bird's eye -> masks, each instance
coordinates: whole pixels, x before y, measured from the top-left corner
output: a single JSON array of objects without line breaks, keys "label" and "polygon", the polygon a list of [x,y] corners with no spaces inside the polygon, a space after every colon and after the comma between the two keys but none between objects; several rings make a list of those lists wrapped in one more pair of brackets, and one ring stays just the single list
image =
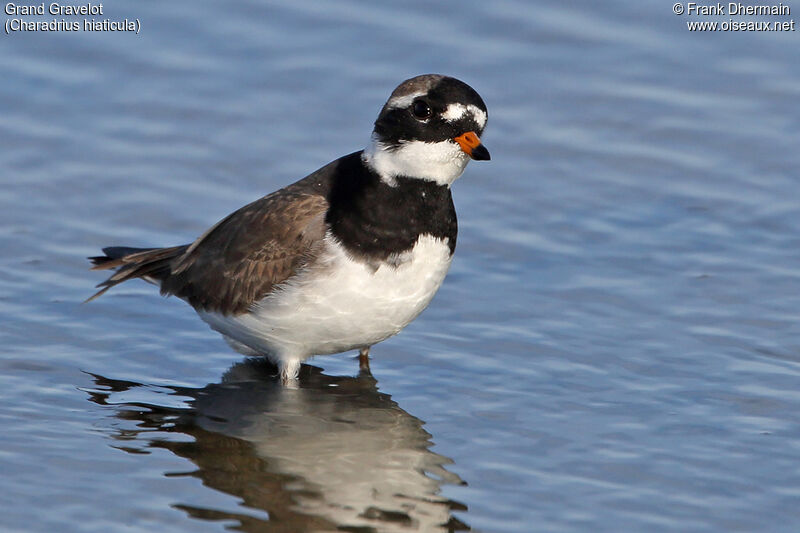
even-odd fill
[{"label": "bird's eye", "polygon": [[432,113],[430,106],[426,102],[422,100],[415,100],[412,105],[411,109],[414,116],[419,119],[426,119],[430,117]]}]

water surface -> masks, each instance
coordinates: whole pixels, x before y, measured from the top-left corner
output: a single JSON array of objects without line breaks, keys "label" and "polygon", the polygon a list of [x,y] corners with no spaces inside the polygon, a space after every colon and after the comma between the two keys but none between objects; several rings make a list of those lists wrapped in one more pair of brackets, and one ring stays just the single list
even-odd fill
[{"label": "water surface", "polygon": [[[109,18],[141,18],[142,33],[15,34],[1,38],[0,149],[0,425],[0,526],[6,531],[281,531],[373,528],[378,531],[796,531],[800,524],[800,341],[799,128],[800,67],[796,59],[797,33],[690,33],[668,5],[626,2],[506,2],[485,3],[313,3],[119,2],[105,6]],[[280,389],[263,366],[237,356],[180,301],[162,298],[146,283],[124,284],[90,305],[80,305],[102,276],[87,271],[85,258],[106,245],[163,246],[189,242],[230,211],[366,144],[377,111],[397,82],[425,71],[455,75],[479,90],[490,110],[485,140],[494,160],[470,166],[453,189],[461,227],[452,272],[429,309],[400,335],[373,348],[372,378],[358,375],[354,354],[315,358],[298,389]]]}]

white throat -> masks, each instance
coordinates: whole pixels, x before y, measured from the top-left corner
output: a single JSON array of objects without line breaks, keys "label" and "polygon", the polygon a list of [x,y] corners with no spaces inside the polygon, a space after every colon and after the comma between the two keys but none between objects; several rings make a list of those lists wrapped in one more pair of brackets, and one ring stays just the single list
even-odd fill
[{"label": "white throat", "polygon": [[420,141],[403,141],[398,148],[391,149],[379,140],[373,132],[371,144],[363,151],[362,159],[366,165],[380,175],[384,182],[392,186],[396,185],[396,177],[401,176],[429,180],[441,185],[451,185],[463,172],[469,160],[469,156],[464,153],[456,142],[449,140],[431,143]]}]

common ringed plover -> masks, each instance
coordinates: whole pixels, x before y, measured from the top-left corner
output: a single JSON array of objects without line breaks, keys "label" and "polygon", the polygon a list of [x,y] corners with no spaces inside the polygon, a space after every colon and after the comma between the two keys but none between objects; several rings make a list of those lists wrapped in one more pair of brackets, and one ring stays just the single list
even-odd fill
[{"label": "common ringed plover", "polygon": [[487,108],[478,93],[462,81],[442,75],[421,75],[402,82],[393,92],[377,117],[369,145],[363,150],[339,158],[297,182],[248,204],[215,224],[191,244],[164,248],[104,247],[104,255],[90,258],[96,270],[116,269],[90,300],[125,280],[141,278],[159,285],[162,295],[174,295],[188,302],[211,328],[221,333],[234,349],[248,355],[264,355],[277,365],[284,382],[296,378],[301,362],[314,355],[359,349],[362,368],[368,364],[369,347],[396,334],[426,309],[445,277],[456,245],[457,219],[450,188],[471,159],[488,160],[491,156],[479,139],[487,123]]}]

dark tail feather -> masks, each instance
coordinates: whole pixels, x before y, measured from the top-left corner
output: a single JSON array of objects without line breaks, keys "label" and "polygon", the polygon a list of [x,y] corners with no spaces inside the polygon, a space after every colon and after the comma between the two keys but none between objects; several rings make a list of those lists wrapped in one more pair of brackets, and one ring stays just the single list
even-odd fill
[{"label": "dark tail feather", "polygon": [[102,248],[104,255],[88,258],[93,264],[92,270],[103,270],[114,269],[118,270],[106,280],[98,285],[99,291],[87,299],[84,303],[91,301],[105,293],[110,288],[125,281],[136,278],[162,280],[170,274],[172,261],[183,254],[188,247],[188,245],[165,248],[147,248],[113,247]]},{"label": "dark tail feather", "polygon": [[87,258],[96,266],[91,269],[94,270],[99,270],[103,269],[102,265],[117,259],[123,258],[125,256],[141,252],[156,250],[156,248],[145,248],[123,247],[107,247],[102,249],[102,250],[105,255],[101,256],[96,256]]}]

